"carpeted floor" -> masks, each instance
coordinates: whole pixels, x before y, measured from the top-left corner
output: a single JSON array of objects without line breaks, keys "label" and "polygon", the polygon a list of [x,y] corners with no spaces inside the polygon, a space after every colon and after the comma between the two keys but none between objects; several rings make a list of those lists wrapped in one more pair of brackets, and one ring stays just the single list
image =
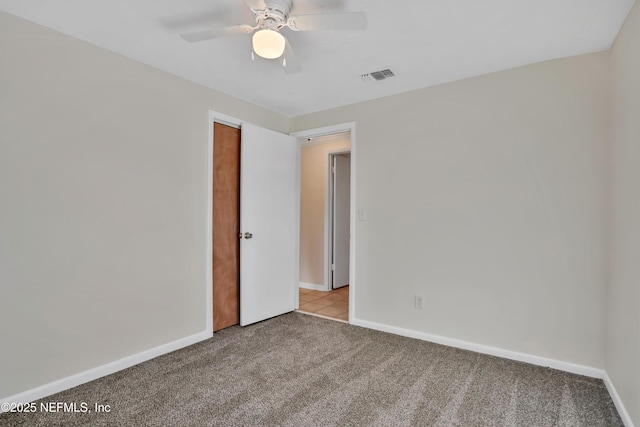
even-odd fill
[{"label": "carpeted floor", "polygon": [[384,333],[297,313],[291,313],[246,328],[234,327],[219,332],[211,339],[44,399],[40,402],[86,403],[91,410],[95,404],[110,405],[111,412],[10,414],[0,415],[0,426],[28,425],[43,426],[59,425],[196,426],[204,425],[235,426],[368,426],[373,425],[396,426],[623,426],[603,381]]}]

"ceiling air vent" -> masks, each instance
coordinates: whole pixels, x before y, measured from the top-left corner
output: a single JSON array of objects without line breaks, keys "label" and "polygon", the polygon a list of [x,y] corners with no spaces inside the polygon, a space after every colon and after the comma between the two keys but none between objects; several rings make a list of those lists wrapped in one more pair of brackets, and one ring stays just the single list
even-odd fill
[{"label": "ceiling air vent", "polygon": [[365,82],[381,81],[391,77],[394,77],[395,75],[389,68],[378,71],[376,71],[360,75]]}]

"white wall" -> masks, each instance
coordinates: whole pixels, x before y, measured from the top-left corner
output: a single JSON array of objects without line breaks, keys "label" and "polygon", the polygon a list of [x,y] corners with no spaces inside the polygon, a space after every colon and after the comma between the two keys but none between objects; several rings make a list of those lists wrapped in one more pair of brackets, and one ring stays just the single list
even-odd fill
[{"label": "white wall", "polygon": [[640,5],[636,4],[627,19],[613,47],[611,55],[612,120],[611,179],[611,232],[610,277],[608,293],[606,369],[635,425],[640,426],[640,312],[639,308],[640,300],[640,115],[640,11]]},{"label": "white wall", "polygon": [[283,132],[288,126],[286,118],[4,13],[0,12],[0,324],[3,328],[0,346],[0,398],[5,397],[205,330],[205,287],[207,188],[207,140],[209,108]]},{"label": "white wall", "polygon": [[[356,208],[368,209],[368,222],[357,222],[356,293],[356,318],[598,368],[604,367],[606,203],[606,142],[608,134],[608,53],[600,53],[546,62],[295,118],[291,126],[294,131],[356,120],[357,144]],[[425,295],[425,309],[413,309],[415,293]]]},{"label": "white wall", "polygon": [[[324,286],[325,264],[325,231],[326,195],[328,160],[328,152],[348,151],[350,147],[350,134],[345,134],[339,137],[329,136],[330,142],[301,147],[301,180],[300,203],[300,281],[308,284]],[[313,141],[322,141],[322,139],[317,139]]]}]

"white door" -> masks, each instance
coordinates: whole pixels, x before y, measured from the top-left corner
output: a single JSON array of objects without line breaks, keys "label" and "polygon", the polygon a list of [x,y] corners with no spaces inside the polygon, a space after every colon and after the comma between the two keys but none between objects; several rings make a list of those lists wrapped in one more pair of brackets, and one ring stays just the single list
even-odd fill
[{"label": "white door", "polygon": [[241,128],[242,135],[241,146],[240,223],[241,238],[240,251],[240,325],[244,326],[295,310],[296,293],[298,208],[297,185],[298,155],[296,138],[244,123]]},{"label": "white door", "polygon": [[349,283],[350,215],[350,157],[347,155],[334,155],[333,204],[333,272],[332,289],[343,287]]}]

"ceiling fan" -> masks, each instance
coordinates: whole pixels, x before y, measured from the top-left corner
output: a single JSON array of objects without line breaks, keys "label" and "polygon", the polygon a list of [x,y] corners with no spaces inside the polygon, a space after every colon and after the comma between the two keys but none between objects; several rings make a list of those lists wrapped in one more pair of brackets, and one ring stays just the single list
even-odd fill
[{"label": "ceiling fan", "polygon": [[207,30],[181,34],[182,38],[188,42],[197,42],[224,37],[243,34],[254,33],[252,37],[252,59],[254,54],[267,59],[275,59],[282,58],[282,63],[287,73],[299,72],[301,68],[288,39],[280,32],[285,26],[294,31],[339,30],[364,30],[368,24],[365,12],[324,13],[296,15],[291,15],[293,4],[292,0],[246,0],[245,2],[255,17],[255,25],[247,24],[213,28]]}]

